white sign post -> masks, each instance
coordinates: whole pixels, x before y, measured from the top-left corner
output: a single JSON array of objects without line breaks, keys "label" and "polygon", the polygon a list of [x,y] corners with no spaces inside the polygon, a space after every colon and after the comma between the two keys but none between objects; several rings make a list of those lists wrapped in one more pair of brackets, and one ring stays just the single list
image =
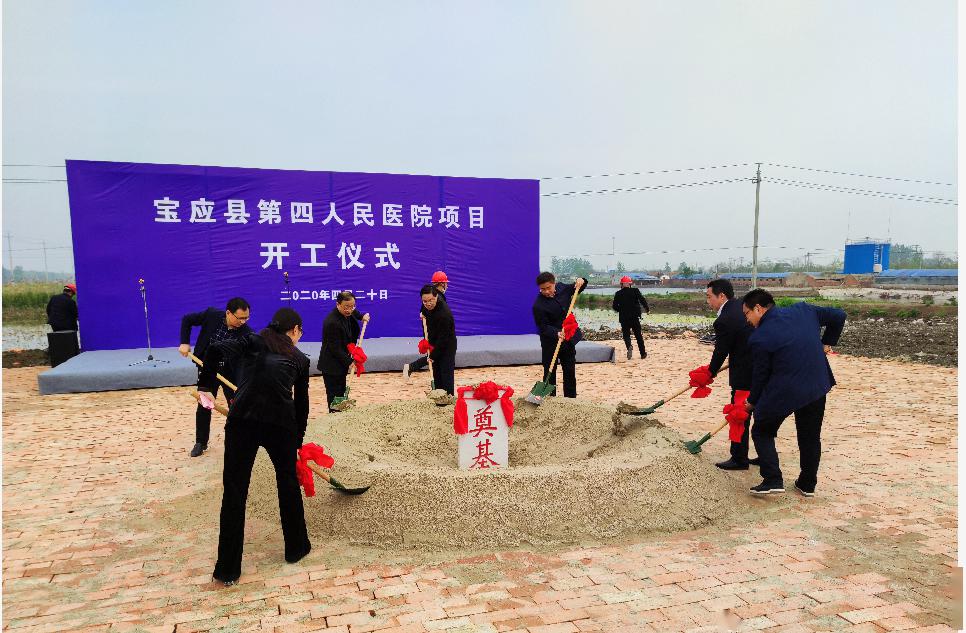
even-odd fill
[{"label": "white sign post", "polygon": [[[499,398],[488,405],[484,400],[466,398],[468,432],[458,436],[458,465],[461,470],[495,468],[502,468],[508,466],[508,451],[509,431]],[[499,396],[503,395],[506,390],[500,389]]]}]

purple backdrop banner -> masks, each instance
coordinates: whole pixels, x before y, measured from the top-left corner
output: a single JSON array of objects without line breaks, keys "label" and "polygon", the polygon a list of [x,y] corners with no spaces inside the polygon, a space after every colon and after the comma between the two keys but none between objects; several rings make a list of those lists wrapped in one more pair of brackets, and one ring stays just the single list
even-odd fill
[{"label": "purple backdrop banner", "polygon": [[531,305],[536,292],[534,279],[538,271],[539,181],[382,174],[299,171],[84,161],[66,161],[82,344],[85,350],[145,347],[146,337],[138,278],[145,279],[153,346],[177,346],[181,316],[210,306],[223,308],[230,297],[242,296],[252,304],[252,327],[260,330],[278,307],[292,306],[304,317],[306,341],[321,341],[322,318],[334,307],[334,293],[343,289],[356,292],[358,308],[373,315],[366,336],[421,336],[418,290],[436,270],[444,270],[450,279],[449,298],[460,335],[533,333]]}]

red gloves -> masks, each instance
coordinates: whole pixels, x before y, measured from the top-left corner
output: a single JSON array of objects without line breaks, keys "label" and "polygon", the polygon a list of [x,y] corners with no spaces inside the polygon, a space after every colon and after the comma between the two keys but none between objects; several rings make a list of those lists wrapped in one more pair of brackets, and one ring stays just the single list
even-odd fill
[{"label": "red gloves", "polygon": [[573,313],[569,313],[563,322],[562,327],[565,340],[571,340],[575,334],[579,326]]},{"label": "red gloves", "polygon": [[689,385],[696,388],[690,397],[694,398],[703,398],[708,396],[712,392],[709,386],[714,379],[709,370],[709,365],[703,365],[688,373],[690,380]]},{"label": "red gloves", "polygon": [[365,371],[364,367],[367,357],[362,348],[353,343],[347,344],[347,348],[356,366],[356,377],[360,376]]},{"label": "red gloves", "polygon": [[314,443],[306,443],[298,451],[299,457],[296,463],[296,470],[298,481],[303,488],[307,497],[312,497],[315,493],[313,472],[307,465],[308,461],[313,461],[324,468],[331,468],[334,464],[334,459],[330,456],[325,454],[323,447]]},{"label": "red gloves", "polygon": [[427,339],[424,338],[419,341],[418,345],[418,349],[420,354],[428,354],[432,352],[435,347],[429,343]]},{"label": "red gloves", "polygon": [[745,403],[750,394],[750,391],[736,390],[733,404],[724,405],[723,412],[729,424],[729,439],[733,442],[740,442],[744,431],[745,425],[750,416],[745,407]]}]

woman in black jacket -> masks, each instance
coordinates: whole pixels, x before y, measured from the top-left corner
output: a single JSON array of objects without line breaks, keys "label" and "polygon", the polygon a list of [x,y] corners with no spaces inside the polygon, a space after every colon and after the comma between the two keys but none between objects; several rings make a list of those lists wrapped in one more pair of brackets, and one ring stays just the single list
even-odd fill
[{"label": "woman in black jacket", "polygon": [[207,352],[198,386],[199,392],[213,393],[216,382],[216,369],[225,353],[234,355],[239,379],[238,390],[230,408],[225,429],[224,490],[221,510],[218,555],[213,578],[227,585],[233,585],[240,577],[244,537],[245,509],[253,464],[259,447],[265,448],[275,468],[286,561],[293,564],[308,554],[311,548],[305,524],[301,492],[296,474],[297,451],[303,443],[309,409],[308,396],[309,359],[294,346],[302,336],[302,319],[293,309],[283,308],[276,312],[271,323],[257,334],[211,344]]},{"label": "woman in black jacket", "polygon": [[421,318],[426,321],[428,333],[428,342],[433,348],[429,355],[433,365],[433,378],[436,389],[442,389],[451,395],[455,395],[455,359],[457,348],[457,342],[454,318],[445,300],[440,300],[440,291],[432,285],[426,285],[420,291],[422,306],[420,313]]}]

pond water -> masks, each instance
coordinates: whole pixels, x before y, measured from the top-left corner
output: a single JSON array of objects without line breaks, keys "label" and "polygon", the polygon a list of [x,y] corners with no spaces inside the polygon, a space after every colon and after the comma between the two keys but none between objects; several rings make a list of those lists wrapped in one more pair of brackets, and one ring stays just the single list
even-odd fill
[{"label": "pond water", "polygon": [[[658,287],[639,287],[643,295],[666,295],[676,293],[705,293],[704,287],[697,287],[675,288],[656,286]],[[607,288],[588,288],[583,292],[597,295],[613,295],[620,287],[609,287]]]}]

